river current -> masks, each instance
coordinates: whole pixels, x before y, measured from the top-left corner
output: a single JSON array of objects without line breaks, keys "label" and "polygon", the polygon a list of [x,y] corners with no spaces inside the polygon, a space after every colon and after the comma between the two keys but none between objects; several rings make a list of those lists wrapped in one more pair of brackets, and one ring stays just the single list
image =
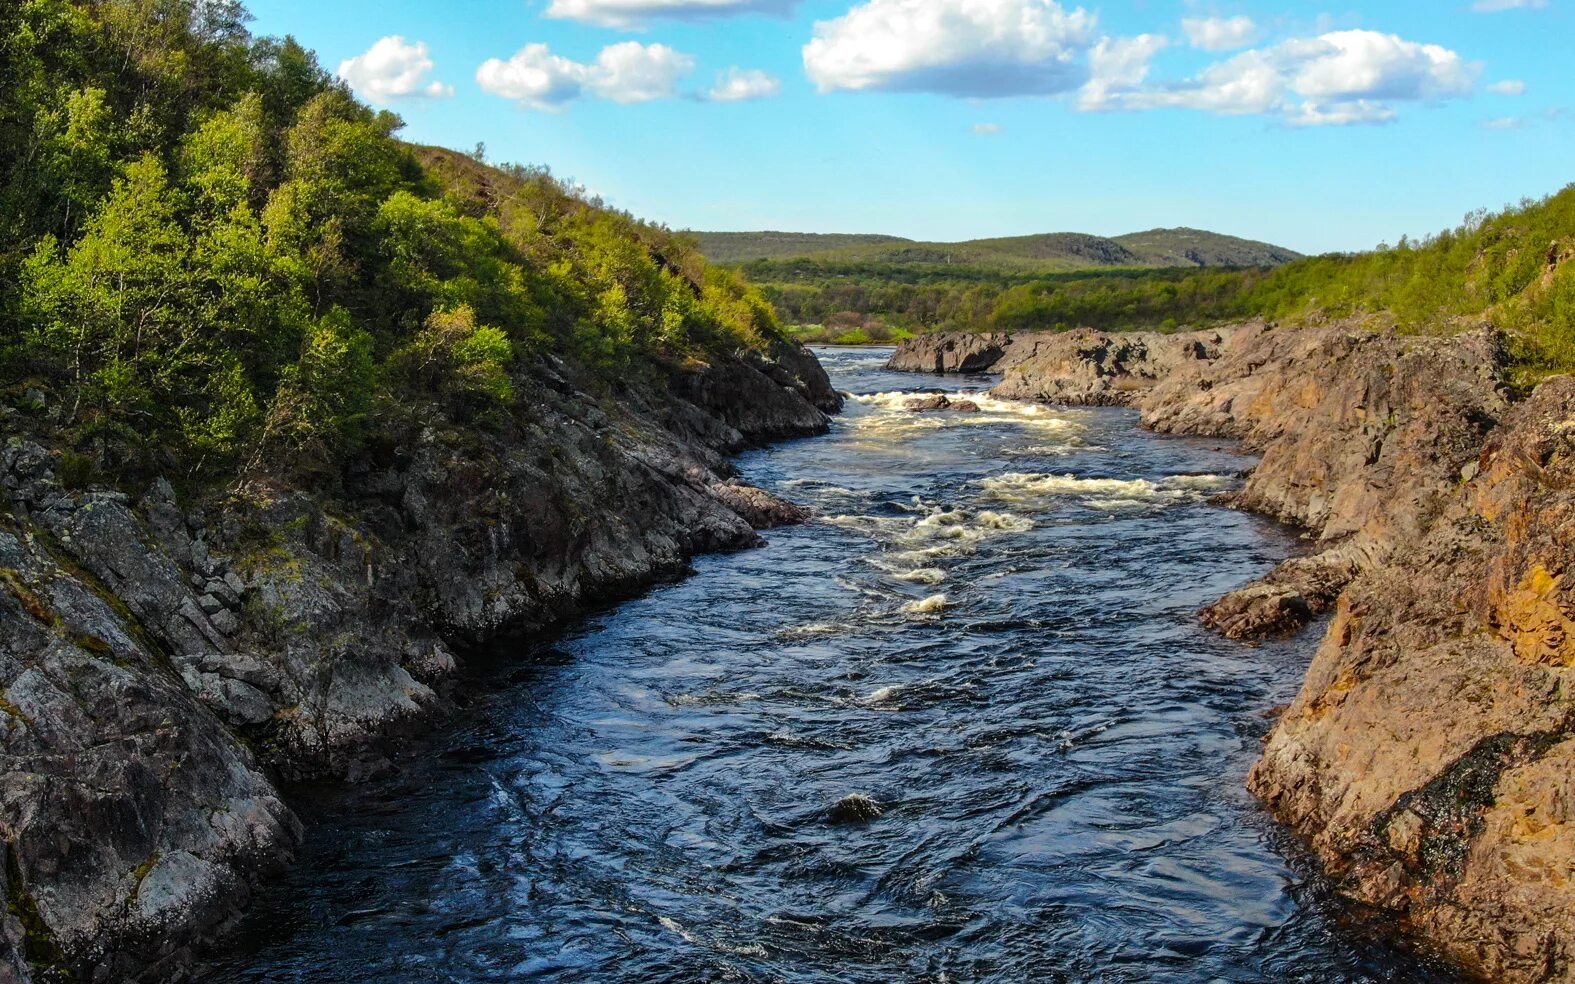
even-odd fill
[{"label": "river current", "polygon": [[[1316,642],[1315,634],[1251,648],[1224,640],[1198,625],[1195,609],[1289,556],[1296,541],[1269,521],[1208,504],[1251,463],[1221,443],[1145,434],[1128,410],[1050,408],[978,398],[980,413],[915,414],[902,406],[915,390],[981,390],[988,382],[885,373],[883,349],[826,349],[817,353],[852,400],[829,436],[784,444],[740,459],[745,478],[815,509],[816,522],[767,534],[768,548],[695,561],[695,575],[589,619],[551,643],[504,647],[466,682],[471,705],[455,724],[405,754],[392,774],[365,784],[295,791],[310,836],[296,869],[261,895],[232,947],[205,977],[220,982],[1083,982],[1445,982],[1452,976],[1388,942],[1382,928],[1336,901],[1242,786],[1274,707],[1292,698]],[[836,804],[859,793],[880,809],[872,820]]]}]

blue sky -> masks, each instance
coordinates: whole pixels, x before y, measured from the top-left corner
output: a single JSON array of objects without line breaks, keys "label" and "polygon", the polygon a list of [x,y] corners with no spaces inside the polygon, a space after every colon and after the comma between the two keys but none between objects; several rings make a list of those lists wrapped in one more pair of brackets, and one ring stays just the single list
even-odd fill
[{"label": "blue sky", "polygon": [[1312,252],[1359,248],[1456,224],[1467,211],[1550,193],[1575,180],[1575,0],[1456,0],[1370,3],[1356,9],[1315,4],[1140,0],[1064,4],[1043,0],[249,0],[258,34],[293,34],[372,102],[400,113],[409,139],[466,149],[484,141],[492,159],[546,164],[624,209],[677,228],[865,232],[944,240],[1068,230],[1112,235],[1159,226],[1195,225]]}]

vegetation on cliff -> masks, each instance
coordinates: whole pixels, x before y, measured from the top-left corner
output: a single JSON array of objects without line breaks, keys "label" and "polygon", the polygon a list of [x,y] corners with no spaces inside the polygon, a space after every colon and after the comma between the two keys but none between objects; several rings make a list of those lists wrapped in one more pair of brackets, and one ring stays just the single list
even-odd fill
[{"label": "vegetation on cliff", "polygon": [[780,331],[767,303],[734,273],[708,266],[687,240],[607,208],[537,168],[490,169],[458,154],[400,143],[398,117],[362,106],[295,41],[252,38],[243,7],[232,0],[21,0],[0,8],[0,385],[23,412],[47,405],[55,440],[74,446],[78,468],[113,475],[159,470],[210,476],[232,474],[265,461],[320,468],[342,457],[370,433],[412,422],[433,406],[456,419],[481,423],[512,406],[511,361],[557,354],[610,378],[657,354],[673,358],[771,342]]}]

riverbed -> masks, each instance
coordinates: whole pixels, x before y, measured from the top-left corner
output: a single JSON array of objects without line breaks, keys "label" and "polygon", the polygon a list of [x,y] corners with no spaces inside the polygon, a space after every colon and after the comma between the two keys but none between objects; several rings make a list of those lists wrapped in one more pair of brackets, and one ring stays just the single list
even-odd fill
[{"label": "riverbed", "polygon": [[829,435],[747,454],[738,464],[746,479],[814,509],[813,523],[768,534],[765,549],[696,560],[694,576],[592,617],[552,642],[504,646],[471,669],[464,714],[440,735],[411,747],[389,775],[355,786],[296,790],[309,841],[295,870],[268,889],[207,979],[226,982],[561,981],[585,982],[1450,981],[1449,973],[1394,945],[1382,927],[1335,899],[1242,787],[1273,708],[1294,696],[1317,634],[1251,647],[1216,638],[1196,622],[1197,608],[1291,555],[1298,543],[1283,527],[1209,503],[1252,464],[1225,443],[1148,435],[1128,410],[1052,408],[973,396],[976,412],[913,413],[905,406],[916,390],[979,391],[990,381],[887,374],[884,349],[830,348],[818,353],[851,402]]}]

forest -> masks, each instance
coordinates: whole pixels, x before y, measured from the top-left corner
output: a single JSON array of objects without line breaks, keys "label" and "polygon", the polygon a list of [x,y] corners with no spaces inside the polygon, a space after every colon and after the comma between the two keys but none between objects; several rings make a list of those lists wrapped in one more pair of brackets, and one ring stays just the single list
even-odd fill
[{"label": "forest", "polygon": [[77,481],[159,471],[212,482],[263,469],[329,469],[373,433],[400,433],[436,413],[479,425],[514,408],[510,363],[552,352],[609,379],[645,364],[644,358],[754,345],[781,332],[769,306],[738,274],[707,265],[689,240],[610,209],[537,167],[482,168],[464,155],[404,144],[399,117],[367,108],[294,40],[252,37],[245,8],[232,0],[23,0],[0,5],[0,401],[13,427],[51,427]]}]

